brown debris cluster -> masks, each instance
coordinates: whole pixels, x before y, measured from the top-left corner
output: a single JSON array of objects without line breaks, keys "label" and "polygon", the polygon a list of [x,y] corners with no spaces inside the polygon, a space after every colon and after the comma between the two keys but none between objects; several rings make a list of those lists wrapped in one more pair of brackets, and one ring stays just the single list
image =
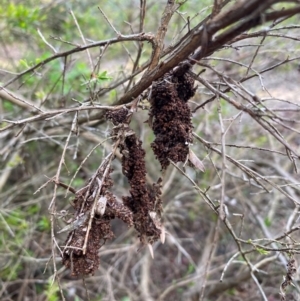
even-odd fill
[{"label": "brown debris cluster", "polygon": [[295,261],[293,254],[287,264],[287,273],[284,280],[281,285],[280,289],[281,295],[281,301],[285,301],[286,299],[285,292],[288,286],[292,285],[292,282],[293,278],[297,271],[296,264],[296,259]]},{"label": "brown debris cluster", "polygon": [[187,102],[195,93],[194,82],[193,78],[188,73],[182,74],[177,74],[173,71],[168,73],[158,81],[152,84],[152,86],[150,118],[152,121],[152,127],[156,137],[151,146],[158,160],[159,160],[163,170],[167,168],[169,164],[169,159],[176,163],[177,162],[185,162],[189,152],[189,144],[192,143],[192,131],[191,112]]},{"label": "brown debris cluster", "polygon": [[[122,155],[122,172],[127,177],[130,187],[129,196],[123,196],[123,204],[118,203],[115,197],[109,190],[113,185],[110,175],[109,163],[103,164],[95,175],[84,188],[77,192],[73,205],[75,212],[73,223],[74,228],[70,232],[63,249],[62,260],[64,265],[71,270],[73,275],[86,275],[94,273],[98,269],[100,261],[98,255],[99,248],[104,244],[107,239],[111,239],[114,235],[110,226],[110,221],[115,218],[119,218],[129,226],[133,225],[139,234],[140,241],[144,244],[150,244],[159,239],[164,239],[164,233],[161,224],[162,205],[161,198],[161,179],[151,186],[147,185],[146,178],[145,152],[142,147],[142,143],[137,137],[133,130],[129,126],[132,112],[125,107],[120,109],[107,112],[106,116],[114,125],[112,132],[114,140]],[[187,73],[176,73],[172,71],[153,84],[152,90],[150,118],[153,122],[153,130],[156,137],[151,146],[163,169],[166,169],[169,164],[169,159],[175,162],[184,162],[187,158],[189,151],[189,145],[192,141],[192,132],[191,113],[187,103],[188,99],[195,94],[194,81]]]},{"label": "brown debris cluster", "polygon": [[109,220],[99,220],[95,219],[92,223],[92,227],[87,241],[87,250],[84,255],[82,249],[86,235],[86,230],[88,226],[88,218],[86,222],[77,229],[70,232],[66,242],[66,245],[63,252],[63,257],[62,262],[67,268],[71,270],[72,276],[85,275],[92,274],[99,268],[100,260],[98,254],[100,248],[107,238],[108,239],[113,238],[113,234],[110,228]]},{"label": "brown debris cluster", "polygon": [[147,185],[146,180],[145,152],[142,147],[142,142],[137,138],[135,134],[133,134],[126,137],[120,147],[121,153],[125,154],[122,158],[122,165],[123,173],[128,179],[130,186],[130,196],[123,197],[124,205],[128,207],[133,213],[133,220],[135,228],[138,231],[140,240],[143,244],[152,243],[160,238],[161,231],[151,216],[154,213],[160,216],[162,209],[160,194],[160,189],[155,188],[156,186],[151,187]]},{"label": "brown debris cluster", "polygon": [[128,116],[128,111],[125,106],[124,108],[118,109],[120,110],[108,111],[106,114],[106,118],[112,121],[114,125],[119,125],[117,124],[125,123]]},{"label": "brown debris cluster", "polygon": [[73,276],[93,274],[98,269],[100,261],[98,254],[100,247],[104,244],[107,239],[111,239],[114,235],[110,226],[110,221],[115,218],[119,218],[129,226],[134,226],[139,234],[140,241],[144,244],[151,244],[162,236],[162,228],[160,219],[162,211],[162,205],[160,197],[161,193],[161,178],[151,186],[146,184],[145,152],[142,147],[142,143],[128,125],[132,112],[123,107],[122,109],[111,111],[106,114],[107,118],[111,120],[115,126],[112,131],[112,136],[115,142],[115,148],[118,147],[122,155],[122,170],[129,182],[130,188],[129,192],[130,196],[123,197],[123,203],[119,203],[110,191],[113,185],[113,181],[110,177],[111,170],[109,167],[110,162],[103,163],[96,174],[89,181],[86,186],[78,191],[74,200],[73,205],[75,212],[73,223],[73,228],[70,232],[65,244],[63,247],[62,261],[65,266],[70,269]]},{"label": "brown debris cluster", "polygon": [[[98,253],[100,248],[106,240],[115,237],[111,230],[110,221],[115,218],[119,218],[130,226],[133,225],[132,212],[122,204],[118,203],[116,199],[109,190],[112,187],[113,183],[109,175],[105,177],[104,181],[102,182],[105,165],[98,172],[96,176],[92,178],[86,186],[77,192],[73,204],[75,211],[74,220],[72,224],[73,229],[70,232],[63,248],[62,261],[65,266],[70,269],[73,276],[93,274],[98,269],[100,262]],[[92,217],[90,231],[89,228],[89,222]],[[83,249],[86,240],[86,246],[85,253]],[[105,200],[105,204],[101,203],[100,200]],[[101,204],[105,208],[98,208]],[[90,216],[94,210],[94,217]],[[93,204],[98,201],[95,206]]]},{"label": "brown debris cluster", "polygon": [[[73,204],[75,213],[71,229],[62,251],[62,262],[75,276],[92,274],[98,269],[100,261],[98,254],[100,247],[109,239],[113,238],[114,234],[111,230],[110,221],[115,218],[119,218],[129,226],[133,225],[139,234],[140,241],[144,244],[151,244],[160,238],[163,242],[164,233],[161,223],[162,205],[161,196],[161,178],[151,186],[146,183],[145,152],[142,147],[142,143],[137,137],[133,130],[129,126],[132,112],[125,107],[120,109],[107,112],[106,116],[114,125],[112,135],[115,142],[115,150],[117,146],[122,154],[122,172],[127,177],[130,187],[129,191],[130,195],[123,197],[123,204],[119,203],[110,191],[113,185],[111,177],[110,161],[104,162],[93,177],[89,181],[86,186],[77,192]],[[175,162],[185,161],[189,152],[189,145],[192,141],[192,132],[191,113],[187,103],[188,99],[194,95],[194,81],[187,73],[177,74],[172,71],[153,84],[152,91],[150,118],[153,122],[153,130],[156,137],[151,146],[163,169],[166,169],[169,164],[169,159]]]}]

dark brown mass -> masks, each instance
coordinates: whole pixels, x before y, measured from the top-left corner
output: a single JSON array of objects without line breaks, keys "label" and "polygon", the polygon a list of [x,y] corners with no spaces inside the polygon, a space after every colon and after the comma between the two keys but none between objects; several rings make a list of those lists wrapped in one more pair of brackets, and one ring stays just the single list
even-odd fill
[{"label": "dark brown mass", "polygon": [[128,114],[128,109],[126,109],[125,107],[118,110],[110,111],[109,110],[106,114],[106,118],[112,121],[114,125],[117,125],[126,122],[126,121]]},{"label": "dark brown mass", "polygon": [[160,238],[161,230],[157,228],[151,217],[151,212],[161,213],[161,201],[159,197],[159,193],[155,193],[155,186],[151,187],[146,184],[145,152],[142,147],[142,142],[137,138],[135,134],[133,134],[125,138],[124,143],[120,145],[120,149],[121,153],[127,152],[129,156],[123,156],[122,161],[123,174],[127,177],[130,185],[130,196],[123,197],[124,205],[128,207],[133,213],[133,220],[135,229],[138,231],[140,239],[142,243],[152,243]]},{"label": "dark brown mass", "polygon": [[150,117],[152,120],[152,125],[155,136],[155,139],[151,146],[157,158],[160,162],[162,169],[166,169],[170,163],[169,159],[176,163],[177,162],[185,162],[189,152],[189,144],[192,143],[192,131],[191,112],[187,102],[195,94],[194,81],[192,77],[187,73],[178,76],[173,73],[175,72],[170,72],[158,81],[153,83],[152,87]]},{"label": "dark brown mass", "polygon": [[[72,230],[70,232],[63,248],[62,261],[65,266],[71,270],[73,276],[93,274],[98,268],[100,263],[99,255],[99,250],[106,240],[115,237],[111,230],[110,221],[115,218],[118,218],[122,220],[130,226],[133,226],[132,212],[122,204],[118,203],[115,197],[109,190],[113,184],[109,174],[103,180],[103,175],[105,168],[105,164],[98,172],[96,176],[90,180],[86,187],[78,191],[73,202],[73,206],[75,210],[74,219],[74,225],[79,218],[84,220],[81,224]],[[94,203],[98,201],[95,197],[99,188],[99,183],[101,183],[101,189],[99,197],[105,197],[107,202],[104,214],[101,215],[96,212],[92,222],[90,231],[87,238],[87,245],[85,255],[83,251],[84,242],[86,238],[90,216]]]}]

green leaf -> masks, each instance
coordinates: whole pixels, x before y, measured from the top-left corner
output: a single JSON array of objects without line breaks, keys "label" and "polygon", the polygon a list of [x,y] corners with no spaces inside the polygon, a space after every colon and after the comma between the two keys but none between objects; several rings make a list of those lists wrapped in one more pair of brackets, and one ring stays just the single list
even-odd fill
[{"label": "green leaf", "polygon": [[16,155],[12,157],[12,159],[8,162],[7,166],[8,164],[8,167],[13,168],[19,165],[20,164],[24,163],[23,159],[17,154]]},{"label": "green leaf", "polygon": [[27,209],[28,214],[34,214],[38,213],[40,209],[38,205],[31,205],[33,206],[29,206]]},{"label": "green leaf", "polygon": [[37,225],[39,230],[42,231],[49,231],[51,227],[49,219],[47,216],[42,216],[40,220],[38,221]]},{"label": "green leaf", "polygon": [[256,250],[262,255],[268,255],[270,252],[261,248],[257,247],[256,246]]},{"label": "green leaf", "polygon": [[57,301],[59,300],[58,296],[59,288],[57,283],[55,281],[52,285],[51,281],[52,282],[50,279],[49,282],[47,286],[47,289],[45,293],[47,297],[47,300],[50,301]]},{"label": "green leaf", "polygon": [[31,68],[30,67],[28,64],[28,63],[26,59],[21,59],[19,62],[20,66],[27,68]]},{"label": "green leaf", "polygon": [[113,78],[107,75],[107,71],[104,71],[100,73],[97,77],[98,80],[101,81],[105,81],[110,80]]},{"label": "green leaf", "polygon": [[270,218],[268,217],[267,216],[264,220],[265,225],[268,227],[270,227],[272,222]]},{"label": "green leaf", "polygon": [[14,110],[14,106],[11,102],[7,101],[4,101],[3,104],[4,110],[7,112],[13,112]]},{"label": "green leaf", "polygon": [[38,91],[36,91],[35,94],[36,98],[40,100],[42,100],[46,97],[46,93],[42,90]]},{"label": "green leaf", "polygon": [[187,275],[192,274],[195,270],[195,269],[194,265],[190,264],[189,263],[187,274],[186,272]]}]

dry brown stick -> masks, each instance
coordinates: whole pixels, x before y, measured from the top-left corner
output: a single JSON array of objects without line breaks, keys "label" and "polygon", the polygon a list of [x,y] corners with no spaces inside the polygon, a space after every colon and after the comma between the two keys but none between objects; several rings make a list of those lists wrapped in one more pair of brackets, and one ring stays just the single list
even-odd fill
[{"label": "dry brown stick", "polygon": [[[241,83],[246,81],[254,77],[258,76],[258,74],[260,74],[273,70],[278,67],[286,63],[291,62],[297,60],[299,60],[300,57],[296,57],[294,58],[288,58],[281,62],[277,63],[276,64],[262,70],[257,73],[253,74],[243,78],[239,81]],[[215,100],[216,99],[216,95],[213,96],[199,105],[194,109],[193,109],[192,113],[194,113],[198,110],[203,107],[207,104]],[[226,93],[230,91],[232,89],[229,87],[225,88],[227,89],[221,90],[222,93]],[[212,70],[215,72],[215,69]],[[203,63],[200,64],[203,65]],[[211,66],[210,68],[212,69]]]},{"label": "dry brown stick", "polygon": [[[149,33],[137,33],[139,34],[125,35],[121,35],[115,38],[110,39],[96,42],[87,45],[81,46],[79,46],[70,50],[64,52],[58,53],[44,60],[22,72],[4,84],[3,87],[6,87],[20,78],[26,74],[30,73],[33,71],[58,58],[65,57],[75,53],[84,51],[91,48],[99,47],[104,46],[108,44],[113,44],[126,41],[147,41],[151,43],[153,42],[153,38],[154,38],[153,34]],[[1,86],[0,90],[2,90]]]},{"label": "dry brown stick", "polygon": [[3,119],[6,122],[12,124],[11,125],[7,126],[0,129],[0,132],[3,132],[9,128],[13,125],[20,125],[38,121],[41,120],[49,120],[68,113],[77,112],[88,110],[93,110],[97,109],[102,110],[115,110],[123,106],[103,106],[95,105],[93,106],[83,106],[66,109],[62,109],[44,112],[40,114],[20,120],[15,121]]},{"label": "dry brown stick", "polygon": [[[146,0],[140,0],[140,17],[139,32],[143,32],[144,30],[144,26],[146,11]],[[132,70],[131,74],[134,75],[139,65],[140,59],[142,54],[143,46],[144,45],[142,42],[138,42],[138,51]],[[126,93],[129,89],[134,78],[134,76],[129,77],[129,81],[125,90]],[[141,69],[143,69],[142,67]]]},{"label": "dry brown stick", "polygon": [[101,13],[106,21],[116,34],[117,36],[121,36],[121,33],[118,31],[116,29],[110,21],[102,9],[98,6],[98,8]]},{"label": "dry brown stick", "polygon": [[215,226],[213,234],[213,238],[212,240],[209,254],[208,259],[206,262],[204,272],[204,277],[203,275],[204,280],[201,287],[200,291],[200,295],[199,300],[200,301],[204,300],[204,295],[208,277],[209,273],[209,268],[211,264],[213,256],[216,250],[217,246],[217,242],[219,238],[219,233],[220,229],[221,221],[223,221],[220,216],[220,213],[219,216],[221,218],[218,218]]},{"label": "dry brown stick", "polygon": [[151,295],[151,291],[149,285],[150,287],[151,281],[151,271],[150,273],[151,264],[150,260],[151,260],[149,252],[143,255],[143,263],[141,267],[141,273],[140,288],[141,296],[143,300],[152,301],[154,301],[153,297]]},{"label": "dry brown stick", "polygon": [[[288,16],[290,17],[300,12],[300,6],[294,6],[296,7],[286,10],[276,11],[272,13],[268,13],[262,14],[265,12],[263,11],[257,12],[257,15],[251,14],[252,19],[247,18],[239,24],[231,27],[227,30],[215,38],[212,42],[210,46],[207,51],[208,55],[212,53],[225,44],[229,41],[233,41],[235,37],[236,37],[249,29],[257,26],[263,23],[263,22],[267,22],[275,20],[279,18],[283,18]],[[260,5],[257,2],[256,5]],[[271,1],[274,2],[276,1]]]},{"label": "dry brown stick", "polygon": [[225,218],[225,210],[224,206],[225,194],[225,187],[226,165],[226,132],[224,126],[221,108],[220,100],[218,98],[218,114],[221,131],[221,146],[222,160],[221,179],[221,188],[220,207],[219,218],[223,221]]},{"label": "dry brown stick", "polygon": [[[235,287],[240,283],[242,283],[248,280],[251,276],[250,272],[247,269],[246,271],[242,271],[239,273],[234,277],[229,277],[223,281],[221,282],[209,283],[210,285],[209,289],[206,296],[209,298],[211,298],[216,295],[226,291],[231,288]],[[273,257],[265,258],[257,263],[253,266],[253,270],[256,270],[260,268],[260,269],[267,265],[268,263],[273,261],[275,256],[271,256]]]},{"label": "dry brown stick", "polygon": [[[203,27],[194,32],[180,45],[179,49],[174,51],[166,61],[150,71],[147,78],[142,78],[142,80],[122,97],[119,100],[116,104],[124,104],[141,94],[146,89],[151,85],[154,80],[156,80],[176,66],[181,62],[188,58],[191,53],[201,45],[201,41],[203,34]],[[225,44],[238,35],[247,30],[258,25],[263,21],[270,21],[276,19],[279,15],[282,17],[292,15],[300,12],[300,5],[290,10],[281,11],[277,14],[273,13],[265,14],[263,20],[261,18],[262,11],[256,11],[256,15],[252,13],[253,19],[242,21],[238,27],[231,29],[231,28],[218,36],[208,44],[206,53],[201,51],[201,57],[199,57],[199,52],[192,56],[193,59],[198,60],[221,48]],[[252,6],[246,5],[248,9],[244,11],[244,6],[239,6],[236,12],[231,16],[231,10],[224,14],[218,14],[214,23],[211,22],[204,27],[210,36],[219,30],[231,24],[229,21],[233,23],[237,22],[239,19],[243,19],[249,12],[248,10],[258,5],[262,2],[258,0],[252,1],[251,0]],[[275,2],[274,0],[266,2],[270,5]],[[267,9],[269,7],[264,4],[263,8]]]},{"label": "dry brown stick", "polygon": [[255,112],[246,106],[234,100],[233,99],[222,92],[218,90],[205,80],[201,77],[191,72],[189,73],[197,80],[214,93],[216,94],[214,95],[219,95],[225,100],[239,110],[247,113],[258,123],[267,131],[277,140],[289,150],[297,157],[300,158],[300,156],[297,151],[284,140],[278,132],[268,121],[264,119]]},{"label": "dry brown stick", "polygon": [[[84,45],[85,47],[86,45],[86,40],[81,30],[80,26],[77,21],[77,19],[72,10],[71,9],[70,13],[73,19],[78,30],[81,37],[82,41]],[[88,60],[90,64],[91,72],[93,69],[93,64],[92,60],[89,50],[90,49],[86,49],[87,54],[88,58]]]},{"label": "dry brown stick", "polygon": [[16,94],[16,93],[4,88],[0,86],[0,98],[2,98],[23,108],[33,110],[31,111],[35,111],[43,113],[44,111],[38,107],[37,106],[37,105],[30,100],[24,98],[20,95]]},{"label": "dry brown stick", "polygon": [[114,138],[113,137],[109,137],[105,139],[104,139],[97,143],[85,157],[80,164],[76,170],[72,178],[67,186],[66,191],[65,197],[66,197],[69,190],[71,191],[71,186],[79,171],[85,163],[86,161],[90,156],[96,149],[98,147],[110,139]]},{"label": "dry brown stick", "polygon": [[211,16],[213,17],[217,15],[220,11],[221,9],[222,0],[214,0],[214,3]]},{"label": "dry brown stick", "polygon": [[155,43],[154,41],[155,48],[154,46],[151,62],[147,72],[146,72],[144,76],[147,76],[148,72],[149,71],[153,70],[157,65],[159,61],[164,44],[164,38],[168,28],[168,25],[172,16],[177,8],[175,4],[175,0],[169,0],[165,8],[162,16],[160,25],[155,36]]},{"label": "dry brown stick", "polygon": [[[267,72],[276,68],[286,63],[294,61],[299,59],[299,57],[294,57],[296,58],[288,58],[281,62],[275,64],[260,71],[259,70],[259,74]],[[88,119],[86,118],[88,117],[81,117],[79,120],[79,124],[82,124],[88,121],[94,120],[98,119],[98,123],[104,122],[103,121],[104,114],[102,112],[91,117],[90,115]],[[209,99],[204,102],[198,106],[193,110],[193,113],[197,111],[198,109],[203,107],[210,102],[211,102],[217,97],[214,95]],[[241,82],[244,82],[254,77],[258,76],[259,75],[255,73],[255,74],[250,75],[242,79]],[[224,93],[226,93],[230,91],[229,87],[224,90],[221,91]],[[112,89],[117,87],[118,83],[111,87]],[[126,79],[121,82],[118,84],[122,84],[122,83],[127,81],[129,79]],[[248,37],[244,36],[244,37],[240,39],[245,39]],[[103,94],[98,94],[101,95]]]},{"label": "dry brown stick", "polygon": [[[250,177],[258,183],[258,184],[266,189],[258,180],[259,179],[263,180],[264,181],[274,188],[279,191],[295,204],[300,204],[298,200],[295,199],[287,193],[280,187],[258,173],[252,170],[239,162],[231,157],[227,155],[226,156],[227,160],[234,164],[236,166],[244,172]],[[193,136],[211,150],[221,155],[221,151],[215,148],[202,138],[196,134],[194,133],[193,132]]]},{"label": "dry brown stick", "polygon": [[[244,251],[242,247],[242,243],[250,244],[253,242],[249,242],[238,238],[230,223],[228,219],[225,218],[223,221],[227,229],[235,241],[239,250],[239,252],[245,261],[249,269],[249,271],[250,275],[253,271],[253,266],[250,262],[246,255],[248,253]],[[210,203],[210,200],[206,193],[203,193],[197,184],[184,172],[173,162],[170,160],[171,163],[190,181],[194,184],[194,188],[198,191],[203,198],[210,206],[217,215],[221,214],[220,213],[220,212],[214,205]],[[200,298],[203,297],[202,292]],[[218,219],[219,222],[222,219]],[[226,155],[226,157],[230,157],[228,156]],[[195,135],[193,136],[198,136],[196,135]],[[214,237],[217,238],[217,236]]]},{"label": "dry brown stick", "polygon": [[[54,190],[52,199],[48,208],[48,209],[50,213],[51,233],[51,240],[53,268],[54,270],[53,281],[57,280],[57,281],[62,299],[65,300],[60,281],[57,274],[58,272],[55,257],[56,259],[56,249],[58,246],[55,236],[55,220],[54,220],[56,212],[56,207],[55,203],[57,195],[57,189],[58,185],[56,183],[54,186]],[[57,170],[56,174],[54,177],[54,183],[59,182],[60,182],[60,175],[63,164],[65,164],[65,156],[70,140],[71,136],[75,129],[77,120],[77,116],[75,116],[79,113],[75,113],[69,134],[67,138],[59,164]]]}]

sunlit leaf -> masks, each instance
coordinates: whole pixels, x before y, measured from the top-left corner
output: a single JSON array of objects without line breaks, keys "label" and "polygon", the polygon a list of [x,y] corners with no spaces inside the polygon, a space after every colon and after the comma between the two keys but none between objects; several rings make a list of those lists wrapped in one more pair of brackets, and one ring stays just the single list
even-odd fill
[{"label": "sunlit leaf", "polygon": [[97,77],[98,80],[101,81],[105,81],[110,80],[113,78],[107,75],[107,71],[104,71],[100,73]]}]

